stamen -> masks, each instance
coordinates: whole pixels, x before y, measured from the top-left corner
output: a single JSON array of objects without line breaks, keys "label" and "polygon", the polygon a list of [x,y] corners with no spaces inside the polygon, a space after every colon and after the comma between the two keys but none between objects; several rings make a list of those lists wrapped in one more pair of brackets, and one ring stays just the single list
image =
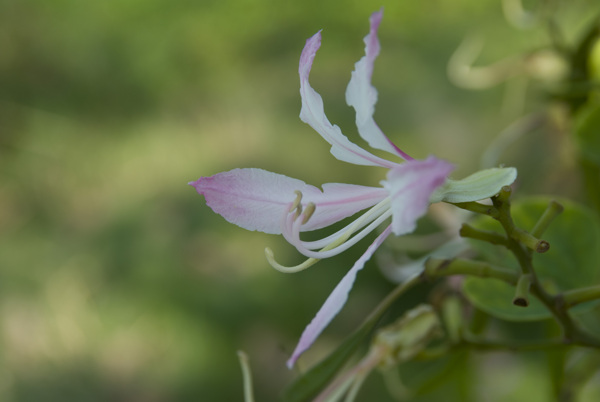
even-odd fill
[{"label": "stamen", "polygon": [[290,243],[302,254],[310,258],[315,258],[320,259],[329,258],[339,254],[350,248],[365,237],[384,221],[392,215],[392,210],[387,210],[379,216],[358,233],[359,228],[350,228],[347,232],[319,251],[314,251],[303,247],[299,239],[299,231],[294,233],[296,241]]},{"label": "stamen", "polygon": [[316,208],[316,206],[314,203],[310,202],[306,207],[304,214],[303,221],[302,219],[302,224],[306,224],[314,213]]},{"label": "stamen", "polygon": [[[289,211],[291,213],[296,210],[295,214],[283,216],[282,233],[285,239],[297,248],[300,253],[308,257],[304,262],[295,266],[284,266],[276,261],[272,250],[268,246],[265,250],[266,258],[270,265],[277,270],[284,273],[296,273],[308,268],[322,259],[336,255],[344,251],[359,241],[392,215],[389,205],[391,201],[389,197],[381,201],[343,229],[321,240],[306,242],[300,240],[300,227],[309,220],[316,210],[316,205],[311,202],[305,208],[302,221],[298,221],[299,211],[303,211],[300,203],[302,195],[301,191],[296,191],[297,197]],[[322,249],[318,251],[313,251],[318,248]]]},{"label": "stamen", "polygon": [[294,273],[299,272],[308,268],[313,265],[319,261],[319,259],[313,258],[309,258],[302,263],[295,266],[289,266],[291,267],[284,266],[275,261],[274,254],[272,250],[268,246],[265,250],[266,259],[273,268],[283,273]]},{"label": "stamen", "polygon": [[298,209],[300,210],[296,212],[298,216],[302,211],[302,207],[301,202],[303,195],[301,191],[295,189],[294,193],[296,194],[296,198],[293,203],[289,210],[289,213],[293,212],[294,210]]},{"label": "stamen", "polygon": [[359,230],[366,226],[381,216],[389,207],[390,199],[386,198],[374,206],[354,221],[349,223],[347,226],[328,236],[322,239],[313,241],[300,241],[303,247],[312,250],[325,247],[336,240],[346,235],[349,231],[353,230],[354,232]]}]

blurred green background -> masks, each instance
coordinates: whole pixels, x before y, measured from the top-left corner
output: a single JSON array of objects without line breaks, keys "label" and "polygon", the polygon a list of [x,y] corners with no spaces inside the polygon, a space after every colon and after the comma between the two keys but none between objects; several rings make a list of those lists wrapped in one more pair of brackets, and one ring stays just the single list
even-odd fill
[{"label": "blurred green background", "polygon": [[[369,14],[384,5],[384,19],[380,29],[381,52],[373,79],[379,93],[376,117],[383,130],[406,152],[421,159],[431,153],[457,164],[456,178],[473,172],[490,140],[520,115],[501,112],[507,88],[504,84],[482,92],[469,92],[451,85],[445,72],[448,59],[466,35],[476,33],[485,37],[486,45],[480,59],[483,64],[549,44],[546,30],[517,31],[505,21],[500,1],[460,0],[362,2],[358,1],[168,0],[0,0],[0,401],[227,401],[243,399],[241,375],[235,351],[242,348],[250,355],[258,400],[275,400],[294,374],[283,367],[301,332],[330,291],[368,244],[368,239],[343,255],[295,275],[283,275],[270,268],[264,259],[263,248],[269,245],[284,264],[299,261],[297,253],[278,237],[244,231],[215,215],[186,182],[238,167],[258,167],[295,177],[316,185],[332,181],[376,185],[385,173],[377,168],[356,167],[333,159],[325,142],[298,118],[300,105],[297,64],[305,39],[323,27],[323,44],[314,64],[311,83],[324,99],[328,117],[354,139],[353,111],[344,103],[344,91],[354,64],[362,55]],[[502,155],[501,162],[518,167],[523,193],[578,194],[578,177],[573,175],[572,153],[565,139],[539,132],[523,141],[533,145],[542,134],[545,142],[534,152],[522,143]],[[361,275],[345,309],[299,366],[305,367],[338,344],[391,288],[371,261]],[[596,1],[576,0],[560,8],[560,20],[569,41],[575,40],[598,8]],[[541,107],[534,83],[526,93],[525,111]],[[525,373],[535,373],[535,363],[516,365]],[[374,378],[370,390],[377,393],[382,381]],[[514,382],[514,372],[504,375],[502,384]],[[434,393],[422,400],[438,400]]]}]

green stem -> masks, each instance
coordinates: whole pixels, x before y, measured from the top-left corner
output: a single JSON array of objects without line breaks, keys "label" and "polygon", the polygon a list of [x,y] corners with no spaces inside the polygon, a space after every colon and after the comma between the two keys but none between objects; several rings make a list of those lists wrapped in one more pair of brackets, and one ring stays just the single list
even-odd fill
[{"label": "green stem", "polygon": [[600,285],[597,285],[589,287],[583,288],[566,291],[562,293],[562,300],[566,308],[570,308],[576,305],[586,302],[594,300],[600,299]]},{"label": "green stem", "polygon": [[542,215],[536,223],[534,227],[531,231],[531,235],[536,238],[541,237],[548,227],[553,220],[564,210],[564,207],[556,201],[552,200],[548,205],[546,209]]},{"label": "green stem", "polygon": [[467,224],[463,224],[459,231],[459,236],[463,237],[475,239],[487,242],[492,244],[507,246],[507,238],[495,232],[477,229]]},{"label": "green stem", "polygon": [[470,336],[466,336],[457,344],[445,344],[425,349],[416,356],[416,360],[430,360],[437,359],[445,355],[454,347],[470,348],[479,351],[487,351],[491,352],[498,351],[529,351],[561,348],[568,346],[561,338],[549,339],[544,339],[532,341],[517,341],[505,340],[501,341],[491,340]]},{"label": "green stem", "polygon": [[391,305],[395,300],[407,291],[422,281],[421,275],[415,275],[410,278],[406,281],[400,284],[381,301],[366,319],[363,325],[367,325],[368,322],[374,321],[374,322],[378,321],[385,312]]},{"label": "green stem", "polygon": [[254,402],[254,394],[253,387],[251,370],[249,365],[249,361],[248,357],[246,353],[241,350],[237,352],[240,363],[242,370],[243,378],[244,402]]},{"label": "green stem", "polygon": [[477,213],[490,216],[496,218],[498,213],[498,212],[494,206],[481,204],[476,202],[465,202],[463,203],[451,203],[456,207]]},{"label": "green stem", "polygon": [[531,250],[532,250],[538,253],[544,253],[548,251],[550,247],[549,243],[547,241],[539,239],[524,231],[518,228],[514,228],[511,237],[515,240],[521,243]]},{"label": "green stem", "polygon": [[513,300],[513,304],[517,306],[523,307],[527,307],[529,304],[529,291],[531,284],[531,275],[521,275],[517,283],[516,288],[515,296]]},{"label": "green stem", "polygon": [[462,345],[475,349],[485,351],[494,351],[501,350],[522,351],[548,349],[553,349],[559,347],[564,347],[567,345],[560,339],[554,339],[530,341],[503,341],[501,342],[475,338],[473,339],[465,339],[462,341]]},{"label": "green stem", "polygon": [[499,217],[497,218],[503,227],[509,238],[507,247],[515,256],[521,268],[522,274],[529,276],[530,284],[530,293],[540,300],[553,315],[560,325],[562,329],[565,342],[600,348],[600,340],[590,335],[578,327],[569,314],[565,307],[564,298],[560,296],[552,296],[542,287],[536,275],[532,261],[532,253],[520,242],[511,235],[516,230],[510,214],[510,204],[508,198],[510,195],[510,188],[503,188],[499,195],[492,199],[494,206],[499,210]]},{"label": "green stem", "polygon": [[458,258],[450,260],[446,259],[430,258],[425,263],[425,269],[421,275],[424,278],[428,279],[456,275],[468,275],[480,277],[486,277],[498,279],[509,283],[515,286],[519,277],[518,273],[511,269],[506,268],[493,265],[486,262],[475,261]]}]

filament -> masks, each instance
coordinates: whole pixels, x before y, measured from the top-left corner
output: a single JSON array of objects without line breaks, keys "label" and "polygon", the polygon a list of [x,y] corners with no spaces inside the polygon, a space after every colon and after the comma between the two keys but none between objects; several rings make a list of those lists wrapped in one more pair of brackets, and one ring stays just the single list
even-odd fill
[{"label": "filament", "polygon": [[329,258],[339,254],[351,247],[361,240],[383,222],[389,218],[392,214],[392,210],[386,210],[366,227],[357,234],[353,236],[360,228],[358,227],[349,229],[341,236],[330,244],[331,247],[326,247],[319,251],[313,251],[303,246],[299,238],[298,224],[292,227],[294,238],[288,240],[299,252],[307,257],[320,259]]},{"label": "filament", "polygon": [[265,250],[266,259],[273,268],[283,273],[294,273],[302,271],[308,268],[313,265],[319,261],[319,259],[313,258],[308,258],[302,263],[295,266],[285,266],[280,264],[275,260],[273,251],[268,247]]},{"label": "filament", "polygon": [[[349,230],[358,231],[379,217],[384,211],[389,209],[390,198],[388,197],[371,208],[355,221],[351,222],[343,228],[332,234],[322,239],[313,241],[301,241],[300,243],[307,249],[313,250],[325,247],[339,238],[345,235]],[[287,220],[284,220],[283,224],[287,226]]]}]

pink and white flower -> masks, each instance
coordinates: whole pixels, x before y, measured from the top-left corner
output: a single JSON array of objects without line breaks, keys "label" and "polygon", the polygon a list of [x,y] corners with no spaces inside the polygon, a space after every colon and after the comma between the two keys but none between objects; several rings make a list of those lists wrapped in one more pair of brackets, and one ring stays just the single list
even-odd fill
[{"label": "pink and white flower", "polygon": [[[189,184],[205,197],[207,205],[227,220],[245,229],[281,235],[308,259],[296,267],[284,267],[276,262],[270,249],[266,249],[267,258],[273,267],[284,272],[296,272],[312,265],[321,259],[335,256],[355,244],[386,221],[391,221],[342,279],[327,299],[313,320],[304,331],[296,348],[288,362],[291,368],[297,359],[314,341],[345,304],[358,272],[391,233],[399,236],[413,231],[419,218],[424,215],[432,202],[464,202],[480,200],[493,196],[504,186],[512,183],[516,177],[515,168],[498,168],[481,171],[463,180],[455,181],[447,178],[454,168],[452,164],[432,156],[422,160],[414,159],[400,149],[382,132],[373,119],[377,93],[371,82],[374,61],[380,50],[377,32],[383,14],[379,11],[371,15],[370,32],[365,38],[365,55],[356,64],[346,91],[346,102],[355,109],[359,135],[372,147],[392,154],[398,162],[378,157],[350,141],[337,126],[330,123],[324,112],[322,97],[309,85],[309,75],[314,58],[321,43],[320,31],[308,39],[300,57],[299,69],[302,104],[300,118],[322,136],[331,146],[331,153],[339,160],[358,165],[379,166],[389,169],[380,187],[335,183],[324,184],[321,190],[302,181],[260,169],[236,169],[209,177],[203,177]],[[342,229],[318,241],[303,241],[300,233],[329,226],[368,208],[366,212]]]}]

